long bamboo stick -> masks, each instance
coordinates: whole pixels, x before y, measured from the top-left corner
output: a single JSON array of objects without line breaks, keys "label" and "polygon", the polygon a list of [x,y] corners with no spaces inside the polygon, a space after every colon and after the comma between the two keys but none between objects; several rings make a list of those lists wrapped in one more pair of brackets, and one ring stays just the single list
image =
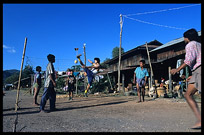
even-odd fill
[{"label": "long bamboo stick", "polygon": [[24,47],[22,59],[20,73],[19,74],[19,78],[17,90],[17,93],[15,107],[16,116],[13,126],[13,132],[16,132],[16,126],[18,122],[18,112],[17,114],[18,106],[19,94],[20,88],[20,84],[22,71],[24,60],[25,53],[27,41],[27,38],[25,38]]},{"label": "long bamboo stick", "polygon": [[17,112],[18,106],[19,94],[20,88],[20,84],[22,71],[24,60],[25,53],[27,41],[27,38],[25,38],[24,47],[22,59],[21,64],[21,69],[19,74],[19,78],[17,90],[16,102],[15,107],[15,112]]},{"label": "long bamboo stick", "polygon": [[150,66],[151,74],[151,86],[152,88],[152,84],[153,80],[152,81],[154,74],[153,76],[153,72],[151,62],[148,48],[147,43],[146,41],[146,48],[148,57],[148,61]]},{"label": "long bamboo stick", "polygon": [[[121,63],[121,46],[122,42],[121,44],[122,40],[122,29],[123,25],[122,18],[122,14],[120,14],[120,29],[121,27],[120,34],[120,41],[119,52],[119,56],[118,69],[118,91],[120,91],[120,77]],[[123,92],[124,92],[124,91],[123,90]]]}]

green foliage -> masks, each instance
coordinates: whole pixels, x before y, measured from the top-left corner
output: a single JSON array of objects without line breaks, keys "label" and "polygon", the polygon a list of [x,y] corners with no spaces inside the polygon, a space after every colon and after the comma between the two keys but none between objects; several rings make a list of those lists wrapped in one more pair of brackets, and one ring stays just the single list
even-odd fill
[{"label": "green foliage", "polygon": [[82,69],[81,66],[82,65],[74,65],[70,68],[73,70],[75,71],[73,72],[78,72]]},{"label": "green foliage", "polygon": [[34,71],[32,66],[28,65],[27,64],[22,72],[22,79],[28,77],[30,77],[31,74],[34,74]]},{"label": "green foliage", "polygon": [[6,81],[4,80],[15,73],[19,73],[19,70],[13,69],[9,70],[4,70],[3,73],[3,81]]},{"label": "green foliage", "polygon": [[[119,56],[119,47],[115,47],[114,49],[113,47],[112,54],[112,58]],[[122,47],[121,49],[121,54],[125,53],[124,52],[124,49]]]},{"label": "green foliage", "polygon": [[[22,72],[21,79],[28,77],[30,77],[31,74],[34,74],[34,71],[32,66],[26,65]],[[5,79],[4,83],[7,84],[12,84],[17,81],[18,81],[19,77],[19,73],[15,73],[9,77]]]},{"label": "green foliage", "polygon": [[102,64],[101,62],[101,67],[104,68],[109,68],[109,65],[105,64],[106,61],[110,60],[110,58],[106,58],[103,62]]},{"label": "green foliage", "polygon": [[17,81],[18,81],[19,77],[19,73],[14,73],[14,74],[5,79],[4,83],[7,84],[11,84]]},{"label": "green foliage", "polygon": [[110,89],[110,84],[109,84],[107,76],[105,75],[103,79],[99,79],[99,82],[95,81],[94,81],[92,85],[91,92],[92,94],[96,92],[101,92],[108,91],[109,87]]},{"label": "green foliage", "polygon": [[56,82],[56,88],[58,89],[62,89],[65,85],[65,79],[63,78],[58,78]]}]

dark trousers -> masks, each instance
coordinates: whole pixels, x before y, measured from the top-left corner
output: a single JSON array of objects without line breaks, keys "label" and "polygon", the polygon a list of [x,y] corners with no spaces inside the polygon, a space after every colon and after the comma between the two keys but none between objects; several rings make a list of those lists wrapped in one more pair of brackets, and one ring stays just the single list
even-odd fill
[{"label": "dark trousers", "polygon": [[69,93],[74,91],[74,84],[68,84],[68,91]]},{"label": "dark trousers", "polygon": [[43,97],[42,95],[40,106],[40,110],[44,110],[44,108],[48,99],[49,99],[50,103],[50,110],[51,110],[55,109],[56,95],[56,91],[55,93],[54,87],[50,87],[46,88],[45,86],[44,90]]}]

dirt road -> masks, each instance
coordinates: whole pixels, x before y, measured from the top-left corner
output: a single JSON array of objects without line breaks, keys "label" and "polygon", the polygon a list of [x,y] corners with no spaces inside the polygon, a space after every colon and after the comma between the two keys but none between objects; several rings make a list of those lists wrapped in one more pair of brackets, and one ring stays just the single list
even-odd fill
[{"label": "dirt road", "polygon": [[[68,98],[57,98],[56,102],[56,106],[59,110],[54,112],[46,113],[39,113],[39,107],[32,106],[32,96],[28,94],[24,96],[24,94],[20,93],[20,102],[19,104],[20,108],[18,111],[18,123],[16,128],[17,132],[201,132],[201,130],[194,130],[188,129],[194,125],[196,119],[187,103],[186,103],[184,99],[178,100],[174,99],[170,99],[158,98],[156,100],[152,100],[146,96],[146,102],[140,103],[136,103],[136,96],[89,96],[88,98],[82,97],[75,97],[73,101],[68,101]],[[13,124],[16,116],[15,113],[14,108],[16,97],[16,91],[15,90],[11,91],[5,91],[6,94],[3,98],[3,132],[12,132]],[[48,99],[45,110],[49,110],[49,101]],[[41,96],[38,99],[38,103],[40,103]],[[199,103],[199,107],[201,107],[201,103]]]}]

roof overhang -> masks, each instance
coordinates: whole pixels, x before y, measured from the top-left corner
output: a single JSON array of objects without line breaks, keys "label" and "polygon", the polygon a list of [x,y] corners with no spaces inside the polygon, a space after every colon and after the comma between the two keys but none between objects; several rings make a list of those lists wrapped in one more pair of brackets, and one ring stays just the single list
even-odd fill
[{"label": "roof overhang", "polygon": [[[184,42],[184,38],[182,37],[171,41],[156,48],[148,52],[154,52],[161,49],[174,45],[179,43]],[[201,36],[201,31],[198,31],[198,36]]]}]

